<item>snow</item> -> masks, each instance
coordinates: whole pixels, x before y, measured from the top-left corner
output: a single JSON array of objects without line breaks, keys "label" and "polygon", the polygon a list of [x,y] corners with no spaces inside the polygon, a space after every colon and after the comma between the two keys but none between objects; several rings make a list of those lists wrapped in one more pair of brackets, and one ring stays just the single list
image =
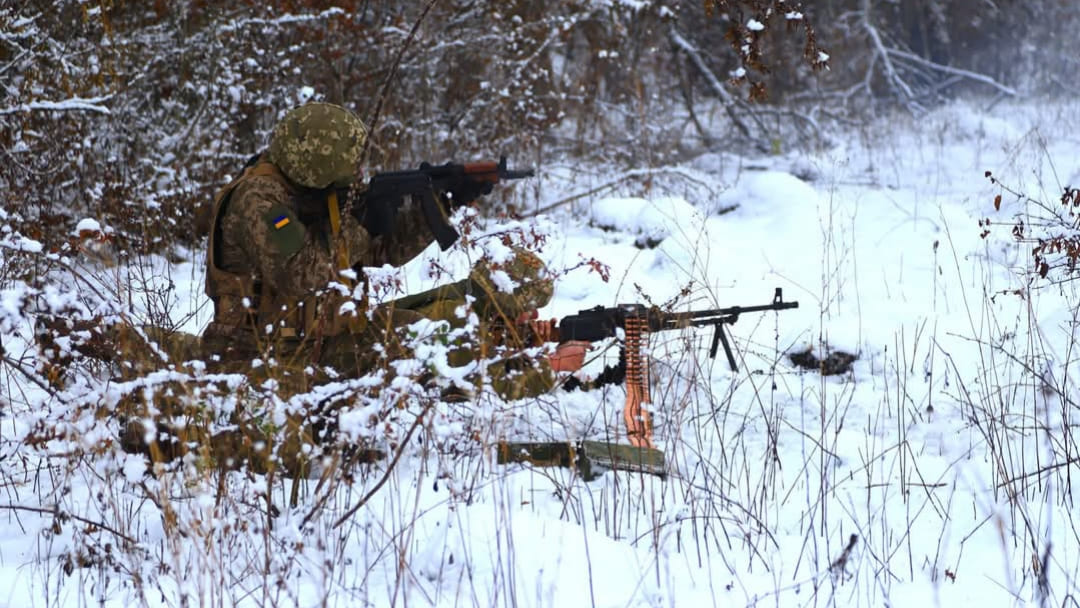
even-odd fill
[{"label": "snow", "polygon": [[125,455],[125,459],[122,468],[124,478],[129,482],[136,483],[141,480],[147,469],[147,462],[142,456],[130,455]]},{"label": "snow", "polygon": [[306,103],[315,98],[316,92],[314,88],[309,86],[303,86],[296,93],[296,97],[298,104]]},{"label": "snow", "polygon": [[[1030,261],[1006,228],[1023,203],[1011,200],[995,215],[986,170],[1025,192],[1059,192],[1054,175],[1077,176],[1075,136],[1066,133],[1080,109],[1000,105],[989,111],[960,102],[915,120],[895,117],[857,133],[837,134],[835,147],[760,159],[710,153],[687,161],[648,189],[614,188],[552,210],[540,222],[548,240],[539,255],[560,274],[552,301],[539,316],[554,319],[593,306],[647,301],[683,310],[769,303],[776,287],[800,308],[779,313],[745,314],[729,329],[740,370],[707,356],[710,329],[655,333],[650,348],[656,439],[670,466],[668,478],[613,471],[587,483],[569,469],[496,464],[493,446],[497,440],[620,439],[623,388],[555,393],[508,404],[484,393],[465,404],[436,402],[430,411],[416,408],[419,388],[406,377],[430,369],[444,386],[468,387],[468,368],[450,366],[445,345],[469,332],[425,320],[409,327],[417,357],[392,363],[381,376],[332,382],[287,403],[257,400],[236,376],[208,377],[204,369],[164,371],[138,382],[70,387],[68,396],[77,408],[95,407],[170,381],[190,387],[226,386],[206,406],[219,417],[260,403],[275,419],[324,400],[351,404],[336,418],[343,435],[377,440],[400,460],[363,468],[329,492],[318,478],[301,482],[297,507],[288,507],[289,484],[238,473],[228,477],[233,500],[218,500],[216,474],[184,476],[128,455],[69,478],[65,491],[37,502],[29,473],[9,472],[10,503],[30,507],[51,501],[88,520],[105,522],[138,540],[138,548],[111,548],[122,568],[105,576],[92,568],[58,569],[62,554],[100,531],[64,519],[57,535],[52,512],[0,510],[0,604],[181,604],[264,605],[573,606],[1036,605],[1040,596],[1032,562],[1048,550],[1049,606],[1077,593],[1080,546],[1074,534],[1064,448],[1078,438],[1069,374],[1075,303],[1056,290],[1030,289],[1018,273]],[[367,269],[370,284],[416,292],[467,275],[477,251],[432,249],[403,269]],[[183,311],[204,309],[201,272],[189,263],[151,269],[175,282],[173,305]],[[794,367],[785,354],[838,349],[858,355],[850,374],[826,377]],[[53,422],[57,405],[16,397],[24,412],[4,423],[3,455],[15,449],[7,424],[22,438],[38,419]],[[543,176],[541,207],[595,186],[551,171]],[[34,292],[0,290],[0,315],[16,321]],[[84,447],[103,444],[106,427],[84,417],[77,442]],[[355,395],[390,376],[395,406]],[[617,355],[610,345],[596,344],[584,373],[596,374]],[[496,237],[475,245],[504,261],[513,250]],[[57,310],[80,306],[60,292],[42,295]],[[984,240],[975,222],[990,215],[999,226]],[[174,486],[168,518],[144,496],[162,500]],[[4,235],[4,248],[29,256],[19,237]],[[583,262],[591,258],[610,267],[608,282]],[[156,581],[140,592],[127,570]],[[207,321],[204,310],[184,325],[194,333]],[[491,224],[481,229],[500,235],[517,223]],[[266,521],[266,489],[280,514]],[[693,178],[709,187],[680,189]]]},{"label": "snow", "polygon": [[73,232],[74,235],[79,235],[85,232],[91,232],[95,233],[101,231],[101,225],[98,221],[91,218],[84,218],[78,222]]},{"label": "snow", "polygon": [[103,114],[111,114],[111,109],[101,104],[110,100],[112,96],[102,96],[93,98],[85,98],[75,97],[58,101],[40,100],[0,109],[0,114],[10,114],[18,112],[57,111],[85,111]]},{"label": "snow", "polygon": [[0,240],[0,247],[12,249],[16,251],[20,251],[30,253],[40,253],[43,249],[43,245],[39,242],[21,235],[14,235]]}]

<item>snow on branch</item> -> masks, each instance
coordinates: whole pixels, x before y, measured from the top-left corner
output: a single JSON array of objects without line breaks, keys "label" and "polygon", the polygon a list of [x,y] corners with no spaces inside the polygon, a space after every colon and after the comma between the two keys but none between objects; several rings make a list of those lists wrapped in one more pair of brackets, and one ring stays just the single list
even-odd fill
[{"label": "snow on branch", "polygon": [[889,83],[907,99],[913,99],[916,95],[905,80],[899,75],[890,58],[889,49],[885,45],[877,29],[871,22],[868,0],[863,1],[863,11],[862,26],[870,38],[876,51],[875,56],[881,60]]},{"label": "snow on branch", "polygon": [[890,47],[885,49],[888,54],[900,59],[906,60],[940,72],[966,78],[987,84],[1010,96],[1017,96],[1016,90],[1000,83],[986,75],[971,71],[939,64],[913,54]]},{"label": "snow on branch", "polygon": [[256,18],[242,19],[221,28],[220,32],[225,32],[234,31],[250,25],[265,25],[276,26],[322,20],[337,15],[344,15],[345,11],[338,7],[333,7],[316,14],[287,14],[274,19]]},{"label": "snow on branch", "polygon": [[5,115],[23,112],[46,111],[78,111],[93,112],[108,115],[112,114],[110,110],[102,104],[110,99],[112,95],[89,98],[75,97],[59,101],[36,101],[0,109],[0,115]]}]

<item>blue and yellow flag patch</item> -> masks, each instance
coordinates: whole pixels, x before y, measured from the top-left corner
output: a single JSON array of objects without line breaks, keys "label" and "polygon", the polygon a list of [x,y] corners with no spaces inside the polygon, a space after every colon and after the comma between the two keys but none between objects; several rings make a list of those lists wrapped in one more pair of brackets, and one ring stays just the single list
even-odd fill
[{"label": "blue and yellow flag patch", "polygon": [[296,217],[294,213],[283,205],[275,205],[265,212],[263,219],[268,230],[266,236],[268,244],[278,253],[284,255],[292,255],[301,249],[304,245],[306,232],[304,226]]}]

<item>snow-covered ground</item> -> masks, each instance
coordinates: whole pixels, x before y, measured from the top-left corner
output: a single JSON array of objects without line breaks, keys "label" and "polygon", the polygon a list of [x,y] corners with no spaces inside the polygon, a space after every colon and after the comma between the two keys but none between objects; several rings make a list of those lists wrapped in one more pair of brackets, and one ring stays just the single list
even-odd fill
[{"label": "snow-covered ground", "polygon": [[[618,185],[558,207],[537,219],[550,234],[541,256],[556,271],[594,258],[611,268],[607,282],[586,266],[562,275],[543,317],[559,317],[591,306],[633,302],[672,303],[677,310],[769,303],[777,286],[799,309],[743,316],[731,329],[740,370],[708,357],[709,329],[652,335],[652,392],[657,444],[669,460],[667,478],[613,471],[587,483],[567,469],[496,465],[492,446],[498,439],[610,439],[622,430],[622,388],[555,394],[508,404],[486,397],[471,405],[438,404],[424,436],[383,480],[384,462],[329,495],[313,480],[301,489],[298,508],[287,508],[291,481],[270,483],[271,499],[281,511],[265,530],[265,479],[231,474],[231,501],[217,501],[218,478],[209,474],[164,499],[167,483],[143,485],[141,463],[119,456],[77,461],[42,478],[17,460],[31,453],[16,443],[42,409],[39,390],[9,378],[2,396],[13,417],[0,420],[4,494],[0,506],[0,602],[13,606],[76,605],[582,606],[1015,605],[1068,605],[1080,592],[1080,538],[1072,518],[1079,411],[1071,400],[1071,288],[1030,289],[1019,272],[1029,264],[1028,251],[1011,243],[1010,221],[1031,204],[1007,194],[998,213],[987,170],[1018,191],[1052,203],[1080,172],[1080,106],[998,105],[989,112],[958,102],[924,117],[893,117],[841,138],[830,149],[761,159],[709,153],[676,167],[587,175],[561,165],[542,168],[538,190],[523,185],[526,211],[614,182]],[[135,542],[112,557],[65,573],[60,556],[86,538],[105,539],[115,531]],[[819,355],[832,348],[858,355],[850,373],[827,377],[795,367],[786,355],[809,349]],[[180,310],[200,307],[201,274],[188,263],[171,267]],[[424,259],[405,271],[410,291],[432,285]],[[617,353],[599,344],[584,374],[597,374]],[[465,273],[469,257],[459,251],[443,261],[452,272]],[[354,515],[338,520],[382,481],[380,490]],[[983,239],[978,221],[1004,222]],[[76,517],[59,521],[50,512],[55,504]],[[205,316],[205,303],[188,327],[197,332]]]}]

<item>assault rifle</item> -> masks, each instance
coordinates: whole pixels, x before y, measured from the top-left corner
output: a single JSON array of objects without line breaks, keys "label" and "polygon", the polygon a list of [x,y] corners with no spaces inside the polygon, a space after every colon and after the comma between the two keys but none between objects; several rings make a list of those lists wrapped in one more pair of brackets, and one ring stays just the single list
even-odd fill
[{"label": "assault rifle", "polygon": [[650,307],[640,304],[621,305],[614,307],[599,306],[562,318],[557,327],[557,341],[578,340],[592,342],[617,336],[617,329],[627,329],[627,320],[631,319],[644,331],[652,332],[693,327],[713,326],[714,330],[709,356],[715,358],[719,346],[723,346],[725,354],[732,371],[737,371],[737,365],[724,326],[736,323],[741,314],[768,311],[778,311],[797,308],[798,302],[784,302],[781,288],[776,288],[772,302],[768,304],[748,306],[734,306],[725,308],[684,312],[664,312],[655,307]]},{"label": "assault rifle", "polygon": [[405,196],[419,198],[422,213],[429,228],[443,250],[449,249],[460,235],[449,223],[447,218],[453,210],[469,203],[482,195],[490,193],[494,185],[500,181],[526,178],[534,175],[534,170],[509,170],[504,156],[496,163],[491,161],[460,164],[448,163],[438,166],[423,162],[418,169],[376,173],[370,179],[362,203],[353,206],[353,214],[372,236],[389,234],[394,230],[397,211],[404,203]]}]

